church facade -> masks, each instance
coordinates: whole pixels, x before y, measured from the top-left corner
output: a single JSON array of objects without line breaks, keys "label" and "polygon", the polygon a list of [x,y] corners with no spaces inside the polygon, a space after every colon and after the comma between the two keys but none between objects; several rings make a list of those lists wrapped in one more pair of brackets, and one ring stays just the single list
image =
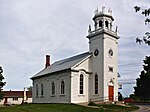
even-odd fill
[{"label": "church facade", "polygon": [[117,31],[112,31],[112,23],[114,20],[111,10],[105,11],[105,7],[102,7],[102,11],[96,10],[93,18],[94,24],[94,30],[91,30],[91,26],[89,26],[88,34],[87,38],[89,39],[89,51],[69,58],[58,61],[50,65],[49,61],[51,56],[47,55],[46,58],[46,66],[43,70],[36,74],[31,78],[33,81],[33,90],[32,95],[33,99],[33,103],[79,103],[92,101],[97,102],[95,101],[100,101],[105,102],[110,101],[110,102],[119,100],[118,99],[118,45],[118,41],[119,37],[117,35]]}]

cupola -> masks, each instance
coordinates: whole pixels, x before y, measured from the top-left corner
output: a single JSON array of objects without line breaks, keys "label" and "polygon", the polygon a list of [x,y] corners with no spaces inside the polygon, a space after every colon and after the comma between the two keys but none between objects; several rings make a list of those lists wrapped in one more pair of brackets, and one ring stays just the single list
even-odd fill
[{"label": "cupola", "polygon": [[[98,30],[104,29],[108,30],[112,30],[112,23],[114,20],[113,16],[112,18],[112,13],[111,9],[110,9],[106,11],[104,6],[102,7],[102,11],[99,11],[98,7],[95,11],[93,19],[94,23],[95,31]],[[91,31],[91,26],[89,26],[89,34]]]}]

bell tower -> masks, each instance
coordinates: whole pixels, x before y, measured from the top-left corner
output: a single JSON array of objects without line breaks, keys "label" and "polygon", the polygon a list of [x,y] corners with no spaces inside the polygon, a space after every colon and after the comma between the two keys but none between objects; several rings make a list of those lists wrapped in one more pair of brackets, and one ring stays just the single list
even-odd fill
[{"label": "bell tower", "polygon": [[95,29],[95,30],[102,29],[107,29],[112,30],[112,21],[114,20],[112,16],[112,11],[109,9],[107,13],[105,12],[105,8],[103,5],[102,10],[101,12],[98,12],[98,8],[95,12],[95,16],[93,18]]},{"label": "bell tower", "polygon": [[117,30],[115,31],[112,30],[112,24],[114,20],[113,15],[112,17],[112,12],[110,9],[106,11],[104,6],[103,6],[101,11],[97,10],[99,9],[96,10],[93,18],[94,24],[94,30],[91,29],[91,25],[89,25],[88,35],[87,37],[89,40],[89,52],[92,53],[92,57],[90,58],[89,65],[89,70],[93,73],[90,75],[89,84],[89,99],[95,101],[93,100],[110,101],[117,101],[118,97],[118,47],[118,40],[119,38],[117,34]]}]

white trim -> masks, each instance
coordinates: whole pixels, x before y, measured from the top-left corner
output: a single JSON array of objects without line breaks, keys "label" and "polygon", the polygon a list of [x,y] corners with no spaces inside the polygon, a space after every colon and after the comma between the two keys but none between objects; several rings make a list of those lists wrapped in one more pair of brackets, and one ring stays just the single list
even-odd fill
[{"label": "white trim", "polygon": [[81,64],[93,55],[89,54],[89,56],[88,56],[73,66],[70,68],[73,69]]}]

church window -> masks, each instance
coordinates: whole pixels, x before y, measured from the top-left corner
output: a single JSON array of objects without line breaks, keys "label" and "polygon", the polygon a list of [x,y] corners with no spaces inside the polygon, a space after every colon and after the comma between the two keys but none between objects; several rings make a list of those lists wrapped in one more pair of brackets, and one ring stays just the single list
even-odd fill
[{"label": "church window", "polygon": [[39,92],[38,88],[38,84],[36,84],[36,96],[38,96],[38,90]]},{"label": "church window", "polygon": [[109,67],[109,71],[112,72],[113,72],[113,67]]},{"label": "church window", "polygon": [[103,28],[102,27],[102,21],[99,21],[99,27]]},{"label": "church window", "polygon": [[65,94],[65,84],[63,80],[61,82],[61,94]]},{"label": "church window", "polygon": [[108,21],[105,21],[105,25],[107,29],[108,27],[108,23],[109,25]]},{"label": "church window", "polygon": [[52,95],[55,95],[55,84],[56,83],[52,82]]},{"label": "church window", "polygon": [[110,23],[110,30],[112,27],[112,23]]},{"label": "church window", "polygon": [[42,82],[41,87],[41,96],[45,95],[44,94],[44,86]]},{"label": "church window", "polygon": [[95,22],[95,26],[97,26],[97,22]]},{"label": "church window", "polygon": [[13,100],[18,100],[18,97],[13,97]]},{"label": "church window", "polygon": [[96,73],[95,78],[95,94],[98,94],[98,75]]},{"label": "church window", "polygon": [[80,94],[83,94],[83,82],[84,78],[82,73],[80,76]]}]

